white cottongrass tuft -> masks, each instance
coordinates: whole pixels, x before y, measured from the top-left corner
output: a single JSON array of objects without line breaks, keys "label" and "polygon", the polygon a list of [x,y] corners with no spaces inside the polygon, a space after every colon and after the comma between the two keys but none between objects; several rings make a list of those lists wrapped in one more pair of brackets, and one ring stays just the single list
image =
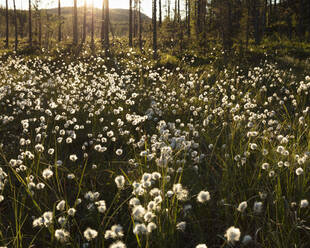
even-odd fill
[{"label": "white cottongrass tuft", "polygon": [[301,208],[305,208],[308,207],[309,203],[307,199],[303,199],[302,201],[301,199],[300,206]]},{"label": "white cottongrass tuft", "polygon": [[116,155],[121,156],[123,154],[123,150],[121,149],[117,149],[116,151]]},{"label": "white cottongrass tuft", "polygon": [[135,220],[139,220],[143,219],[144,215],[145,215],[146,211],[144,207],[140,205],[138,205],[134,207],[132,211],[132,214]]},{"label": "white cottongrass tuft", "polygon": [[155,223],[151,222],[147,225],[147,232],[150,233],[157,228],[157,225]]},{"label": "white cottongrass tuft", "polygon": [[95,202],[96,207],[97,205],[98,212],[103,213],[106,211],[106,204],[104,200],[100,200],[100,201]]},{"label": "white cottongrass tuft", "polygon": [[69,159],[74,162],[79,158],[74,154],[73,154],[69,156]]},{"label": "white cottongrass tuft", "polygon": [[197,197],[197,201],[201,203],[205,203],[205,202],[210,200],[210,193],[207,191],[200,191],[200,192]]},{"label": "white cottongrass tuft", "polygon": [[299,168],[297,168],[295,172],[297,176],[298,176],[302,175],[304,171],[303,170],[300,166]]},{"label": "white cottongrass tuft", "polygon": [[47,168],[43,170],[42,174],[43,178],[47,180],[48,179],[50,179],[53,175],[54,174],[53,171]]},{"label": "white cottongrass tuft", "polygon": [[64,229],[57,229],[55,232],[55,238],[62,243],[67,242],[70,237],[70,236],[69,232]]},{"label": "white cottongrass tuft", "polygon": [[123,229],[123,227],[121,225],[117,224],[118,225],[114,225],[111,227],[111,231],[115,233],[116,235],[116,237],[121,238],[124,236]]},{"label": "white cottongrass tuft", "polygon": [[95,230],[93,228],[92,230],[89,226],[84,232],[83,234],[85,238],[89,241],[91,241],[91,240],[96,238],[98,234],[99,233]]},{"label": "white cottongrass tuft", "polygon": [[123,189],[125,184],[125,180],[124,176],[120,175],[121,176],[117,176],[115,179],[115,182],[118,189]]},{"label": "white cottongrass tuft", "polygon": [[43,217],[43,221],[45,226],[48,227],[53,221],[53,212],[49,211],[48,211],[44,213],[42,217]]},{"label": "white cottongrass tuft", "polygon": [[236,227],[232,226],[230,227],[226,230],[225,237],[226,237],[228,242],[233,244],[238,241],[239,241],[241,234],[240,229],[238,228],[234,228]]},{"label": "white cottongrass tuft", "polygon": [[111,248],[126,248],[126,245],[121,241],[117,241],[113,243],[108,247]]},{"label": "white cottongrass tuft", "polygon": [[134,228],[133,233],[136,235],[142,234],[146,234],[147,232],[147,226],[146,228],[145,224],[141,223],[143,224],[137,223]]},{"label": "white cottongrass tuft", "polygon": [[69,216],[74,216],[76,212],[77,211],[73,208],[68,209],[68,212],[67,212]]},{"label": "white cottongrass tuft", "polygon": [[208,247],[204,244],[198,244],[198,246],[197,244],[195,248],[206,248]]},{"label": "white cottongrass tuft", "polygon": [[240,203],[237,209],[239,212],[244,212],[246,210],[247,206],[248,206],[246,201],[244,201]]},{"label": "white cottongrass tuft", "polygon": [[183,232],[185,231],[186,226],[186,222],[184,221],[180,222],[176,225],[177,230],[179,230]]},{"label": "white cottongrass tuft", "polygon": [[64,200],[62,200],[56,205],[56,209],[59,211],[64,211],[65,207],[66,204]]}]

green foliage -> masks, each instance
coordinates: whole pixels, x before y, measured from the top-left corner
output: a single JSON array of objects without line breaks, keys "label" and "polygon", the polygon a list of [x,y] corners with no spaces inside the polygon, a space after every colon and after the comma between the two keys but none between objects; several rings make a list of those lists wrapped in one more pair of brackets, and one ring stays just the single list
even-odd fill
[{"label": "green foliage", "polygon": [[162,66],[164,66],[171,69],[174,68],[176,68],[178,66],[179,62],[178,58],[174,56],[167,54],[161,54],[160,57],[161,58],[159,64]]}]

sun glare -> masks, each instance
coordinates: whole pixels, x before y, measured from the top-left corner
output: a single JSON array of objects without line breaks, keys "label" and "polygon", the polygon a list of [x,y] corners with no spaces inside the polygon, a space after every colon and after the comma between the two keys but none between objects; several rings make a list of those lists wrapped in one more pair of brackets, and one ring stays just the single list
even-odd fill
[{"label": "sun glare", "polygon": [[[111,0],[113,1],[109,1],[109,4],[110,8],[120,8],[127,9],[129,7],[128,4],[129,1],[127,0]],[[103,0],[86,0],[87,6],[90,7],[94,4],[94,7],[97,8],[102,8],[102,4]],[[84,5],[84,0],[80,0],[79,4],[82,5]]]}]

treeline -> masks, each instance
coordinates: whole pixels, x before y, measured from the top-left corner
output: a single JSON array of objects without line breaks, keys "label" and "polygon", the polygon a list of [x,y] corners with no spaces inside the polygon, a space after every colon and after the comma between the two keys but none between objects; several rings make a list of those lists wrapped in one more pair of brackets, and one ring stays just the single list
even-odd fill
[{"label": "treeline", "polygon": [[[92,36],[94,39],[104,39],[104,20],[106,13],[104,9],[108,9],[109,16],[108,33],[113,37],[128,36],[129,10],[123,9],[114,9],[104,8],[104,0],[102,0],[103,5],[103,9],[93,8],[85,3],[82,7],[76,8],[76,13],[74,7],[61,7],[62,1],[58,1],[58,8],[50,9],[39,9],[38,1],[31,1],[31,7],[27,10],[10,9],[5,6],[0,7],[0,49],[4,47],[8,47],[16,43],[16,50],[20,46],[30,45],[33,47],[41,47],[48,48],[61,41],[69,42],[73,41],[75,29],[73,20],[77,20],[77,32],[75,35],[77,44],[82,44],[88,42],[92,42]],[[139,18],[137,1],[133,4],[132,15],[133,36],[136,41],[138,38],[138,22]],[[151,19],[141,12],[141,20],[144,24],[140,31],[150,32]],[[16,33],[15,30],[15,19],[16,21]],[[30,28],[29,22],[32,24]]]},{"label": "treeline", "polygon": [[[160,35],[164,36],[164,39],[168,44],[172,37],[174,47],[177,43],[181,49],[185,45],[195,45],[203,48],[207,47],[211,41],[220,42],[225,50],[229,50],[236,46],[243,48],[247,48],[250,42],[256,45],[261,44],[264,39],[278,40],[285,39],[303,42],[310,42],[310,0],[164,0],[153,0],[153,20],[158,20],[153,23],[153,37],[157,36],[158,31],[157,27],[159,27]],[[166,13],[163,28],[162,29],[162,11]],[[154,51],[157,47],[157,43],[154,37]],[[164,9],[162,9],[162,2],[164,2]],[[164,29],[166,32],[160,32]]]},{"label": "treeline", "polygon": [[[109,35],[116,36],[128,35],[128,46],[136,46],[142,49],[145,43],[152,44],[155,58],[158,48],[164,48],[172,45],[176,48],[182,49],[186,47],[193,46],[204,49],[214,43],[221,44],[225,50],[230,50],[235,46],[247,49],[250,43],[257,45],[261,44],[264,39],[285,39],[306,42],[310,42],[310,0],[304,0],[129,0],[129,9],[126,13],[120,10],[117,16],[124,16],[113,24],[110,19],[113,14],[109,8],[109,0],[102,0],[102,9],[100,10],[87,5],[85,0],[83,7],[77,9],[77,0],[74,0],[74,8],[61,8],[62,1],[58,0],[58,8],[50,10],[39,10],[39,0],[29,0],[29,11],[9,10],[7,6],[9,1],[15,6],[15,0],[9,0],[5,0],[5,7],[0,9],[1,27],[1,37],[4,37],[4,45],[8,47],[10,37],[15,37],[15,49],[18,48],[19,38],[28,37],[29,46],[43,46],[48,47],[49,42],[53,40],[59,42],[70,39],[74,45],[84,44],[88,37],[93,48],[96,39],[100,39],[103,48],[108,49],[110,40]],[[152,1],[152,22],[146,16],[141,13],[141,1]]]}]

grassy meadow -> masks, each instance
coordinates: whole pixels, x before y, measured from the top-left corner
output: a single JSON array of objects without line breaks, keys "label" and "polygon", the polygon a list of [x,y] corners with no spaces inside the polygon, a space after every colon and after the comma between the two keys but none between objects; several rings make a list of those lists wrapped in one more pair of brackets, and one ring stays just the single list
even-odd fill
[{"label": "grassy meadow", "polygon": [[[253,51],[254,63],[246,56],[226,54],[216,46],[203,57],[188,49],[177,55],[160,53],[160,60],[153,61],[150,49],[141,53],[135,49],[130,49],[120,42],[107,56],[101,49],[92,54],[88,49],[77,55],[60,47],[51,52],[25,55],[6,51],[1,53],[0,64],[0,247],[71,247],[150,248],[163,247],[202,248],[249,247],[310,248],[310,175],[309,170],[310,142],[310,76],[307,63],[276,53],[276,44]],[[228,56],[235,59],[231,64],[224,63]]]}]

